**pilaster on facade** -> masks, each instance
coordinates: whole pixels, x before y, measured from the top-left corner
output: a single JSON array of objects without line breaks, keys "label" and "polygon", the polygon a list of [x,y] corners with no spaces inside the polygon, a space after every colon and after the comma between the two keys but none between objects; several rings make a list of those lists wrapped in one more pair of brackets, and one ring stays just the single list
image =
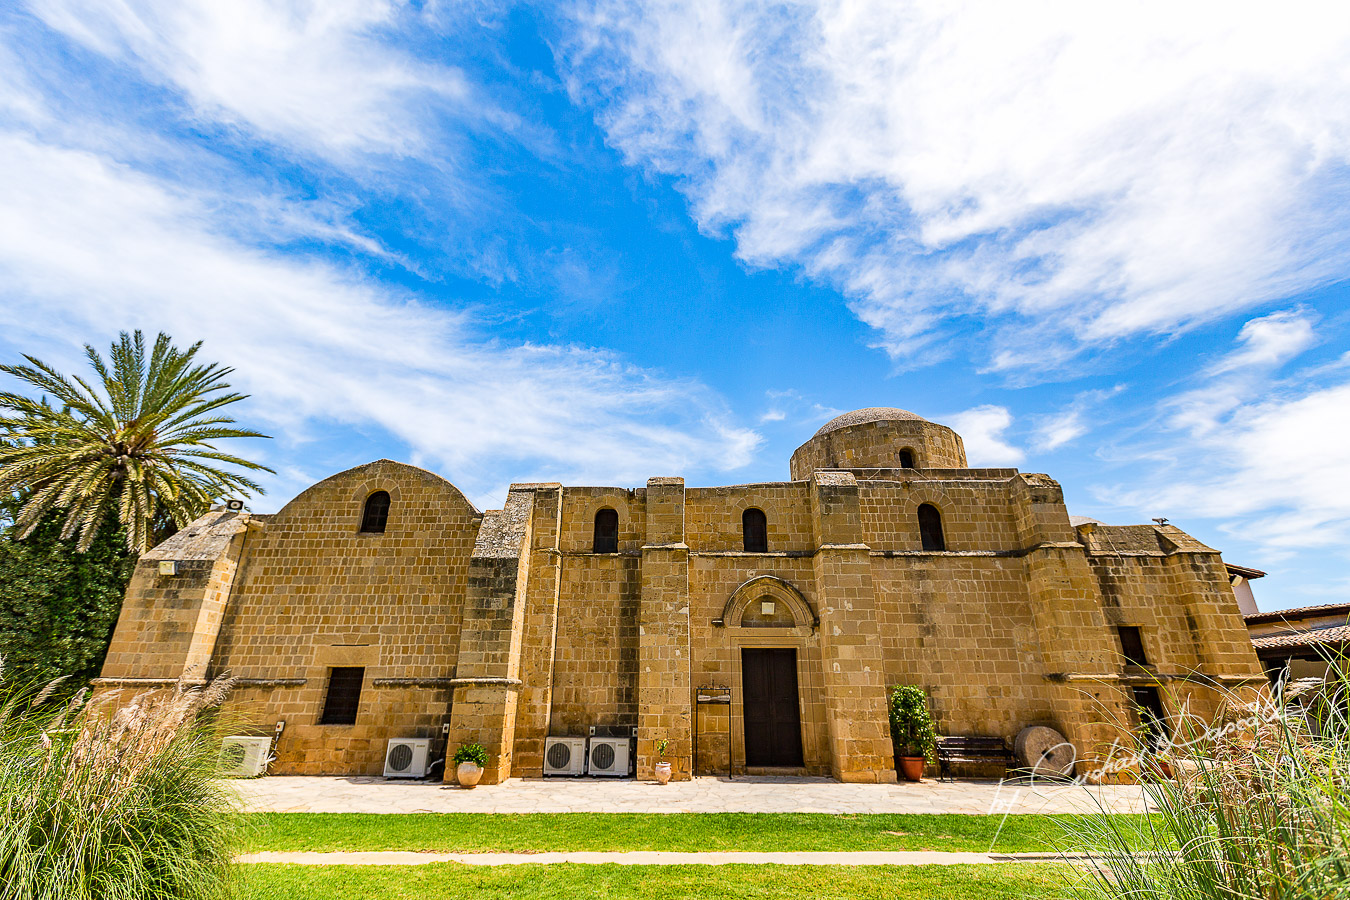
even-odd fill
[{"label": "pilaster on facade", "polygon": [[884,667],[871,568],[870,548],[863,541],[857,481],[849,472],[817,471],[811,480],[811,513],[817,548],[813,558],[815,583],[818,596],[824,697],[833,776],[844,782],[895,782],[893,747],[889,735]]},{"label": "pilaster on facade", "polygon": [[453,692],[447,756],[462,744],[480,743],[488,753],[489,762],[483,773],[482,783],[495,785],[511,775],[520,680],[520,658],[525,616],[534,498],[533,490],[512,490],[503,509],[485,514],[470,561]]},{"label": "pilaster on facade", "polygon": [[661,741],[667,742],[664,760],[672,764],[672,779],[687,780],[693,772],[689,570],[689,548],[685,542],[684,481],[680,478],[652,478],[647,483],[647,527],[641,565],[641,597],[639,613],[637,778],[653,778]]}]

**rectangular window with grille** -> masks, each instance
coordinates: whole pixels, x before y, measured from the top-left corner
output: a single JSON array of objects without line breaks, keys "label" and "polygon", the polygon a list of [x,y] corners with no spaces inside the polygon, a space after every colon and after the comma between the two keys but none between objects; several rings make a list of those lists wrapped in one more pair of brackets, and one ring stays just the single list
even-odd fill
[{"label": "rectangular window with grille", "polygon": [[1127,665],[1144,666],[1148,665],[1140,628],[1136,626],[1117,626],[1123,656]]},{"label": "rectangular window with grille", "polygon": [[323,712],[319,724],[332,725],[350,725],[355,723],[358,711],[364,673],[364,667],[336,667],[331,669]]}]

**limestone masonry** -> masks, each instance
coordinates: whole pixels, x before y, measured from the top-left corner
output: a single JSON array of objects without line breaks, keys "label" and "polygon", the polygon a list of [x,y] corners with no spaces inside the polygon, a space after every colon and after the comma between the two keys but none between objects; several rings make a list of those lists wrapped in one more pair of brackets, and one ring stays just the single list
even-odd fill
[{"label": "limestone masonry", "polygon": [[[1173,526],[1071,525],[1058,483],[1045,475],[968,467],[958,434],[900,409],[866,409],[835,418],[792,455],[791,481],[707,488],[662,476],[637,489],[516,483],[500,510],[477,511],[450,482],[425,471],[384,459],[337,474],[309,488],[272,516],[214,510],[142,557],[130,585],[98,688],[124,691],[229,672],[239,679],[231,702],[267,736],[283,721],[271,771],[280,774],[380,774],[390,738],[427,737],[441,749],[476,740],[490,752],[484,783],[542,774],[547,736],[588,734],[590,727],[636,728],[637,775],[650,778],[663,738],[677,780],[698,772],[798,771],[860,782],[896,780],[886,714],[888,688],[913,683],[927,689],[940,734],[1014,737],[1028,725],[1050,725],[1073,742],[1083,771],[1123,729],[1156,729],[1185,704],[1199,716],[1215,711],[1217,691],[1265,681],[1219,554]],[[729,689],[730,703],[698,703],[712,688]]]}]

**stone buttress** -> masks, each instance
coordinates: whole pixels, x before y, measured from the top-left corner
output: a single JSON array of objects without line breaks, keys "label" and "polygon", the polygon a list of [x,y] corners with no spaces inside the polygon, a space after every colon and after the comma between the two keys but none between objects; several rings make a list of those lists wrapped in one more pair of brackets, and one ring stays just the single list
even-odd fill
[{"label": "stone buttress", "polygon": [[486,513],[471,556],[455,677],[447,749],[447,760],[461,744],[480,743],[490,759],[481,779],[484,784],[497,784],[511,775],[519,692],[521,648],[525,621],[534,491],[512,489],[502,510]]}]

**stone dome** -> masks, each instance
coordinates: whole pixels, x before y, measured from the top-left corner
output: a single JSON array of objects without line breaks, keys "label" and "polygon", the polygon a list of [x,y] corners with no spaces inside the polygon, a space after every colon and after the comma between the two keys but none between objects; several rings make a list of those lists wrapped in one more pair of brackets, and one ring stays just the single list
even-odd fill
[{"label": "stone dome", "polygon": [[922,417],[903,409],[883,407],[874,407],[855,410],[838,416],[825,423],[815,434],[816,437],[847,427],[879,421],[927,421]]},{"label": "stone dome", "polygon": [[830,420],[792,454],[790,469],[792,480],[809,480],[812,472],[823,469],[884,472],[930,469],[965,469],[967,465],[963,443],[959,435],[948,428],[901,408],[873,407],[845,413]]}]

